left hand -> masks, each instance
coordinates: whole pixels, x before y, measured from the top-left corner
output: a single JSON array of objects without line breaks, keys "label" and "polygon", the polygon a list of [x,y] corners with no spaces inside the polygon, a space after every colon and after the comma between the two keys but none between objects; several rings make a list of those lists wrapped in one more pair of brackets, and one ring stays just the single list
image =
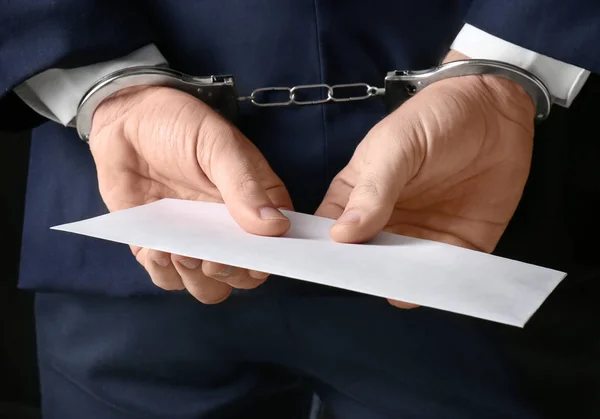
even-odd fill
[{"label": "left hand", "polygon": [[[337,219],[330,232],[332,238],[338,242],[357,243],[368,241],[382,231],[443,242],[486,252],[493,251],[517,207],[529,174],[533,143],[535,109],[531,100],[524,90],[514,82],[491,76],[465,76],[434,83],[412,98],[374,127],[360,143],[348,165],[335,177],[316,215]],[[389,300],[392,304],[404,308],[417,307],[412,304]]]}]

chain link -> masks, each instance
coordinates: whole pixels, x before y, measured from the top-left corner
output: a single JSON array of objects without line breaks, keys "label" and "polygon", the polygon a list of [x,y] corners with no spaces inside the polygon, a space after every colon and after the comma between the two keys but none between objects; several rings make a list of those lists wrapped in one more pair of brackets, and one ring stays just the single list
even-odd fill
[{"label": "chain link", "polygon": [[[375,87],[365,83],[352,83],[348,84],[341,84],[331,86],[327,84],[322,84],[300,85],[292,87],[267,87],[255,89],[249,96],[238,97],[238,101],[249,101],[253,104],[260,107],[274,107],[296,105],[313,105],[322,104],[330,102],[346,102],[367,100],[375,96],[380,96],[385,94],[385,89]],[[311,100],[298,100],[298,93],[302,91],[315,90],[324,90],[328,91],[325,99]],[[257,95],[270,92],[285,92],[288,96],[287,100],[273,101],[260,101]],[[357,89],[362,88],[364,93],[358,96],[344,95],[340,93],[345,89]]]}]

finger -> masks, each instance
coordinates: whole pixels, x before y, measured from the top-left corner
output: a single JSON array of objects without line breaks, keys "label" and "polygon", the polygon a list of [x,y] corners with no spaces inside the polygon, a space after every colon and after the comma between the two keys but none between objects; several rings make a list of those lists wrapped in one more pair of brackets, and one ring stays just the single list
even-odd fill
[{"label": "finger", "polygon": [[380,232],[386,224],[390,217],[398,195],[394,179],[386,174],[382,177],[369,172],[361,178],[350,194],[349,202],[341,215],[331,229],[331,236],[334,240],[342,242],[357,243],[369,240]]},{"label": "finger", "polygon": [[407,157],[401,148],[396,150],[378,150],[372,155],[362,156],[361,159],[366,162],[359,165],[360,169],[358,180],[351,192],[346,206],[343,213],[332,227],[330,233],[333,239],[340,242],[357,243],[368,241],[379,233],[387,223],[391,215],[401,190],[408,181],[408,173],[405,169]]},{"label": "finger", "polygon": [[232,291],[231,286],[223,282],[217,281],[206,276],[201,270],[202,261],[197,259],[176,255],[172,255],[171,258],[176,270],[179,274],[185,287],[191,295],[204,304],[216,304],[221,302],[228,298]]},{"label": "finger", "polygon": [[256,172],[265,188],[269,200],[273,205],[276,208],[280,210],[294,211],[294,207],[291,198],[287,189],[280,179],[272,170],[265,159],[261,156],[260,162],[256,168]]},{"label": "finger", "polygon": [[343,214],[344,208],[336,204],[329,202],[323,201],[315,213],[316,216],[327,218],[335,220],[339,218]]},{"label": "finger", "polygon": [[253,278],[255,279],[262,280],[266,280],[269,276],[270,274],[265,272],[252,270],[248,270],[249,275]]},{"label": "finger", "polygon": [[391,300],[388,300],[389,303],[394,306],[403,309],[412,309],[420,307],[419,305],[414,304],[401,301],[393,300],[389,299]]},{"label": "finger", "polygon": [[[277,208],[291,205],[291,200],[282,182],[273,172],[259,151],[233,127],[228,124],[221,124],[219,132],[205,135],[203,149],[210,150],[210,156],[199,156],[199,163],[209,178],[218,189],[230,213],[237,223],[245,230],[251,233],[259,235],[277,236],[286,232],[290,226],[290,221]],[[276,202],[272,201],[266,190],[270,190],[270,194]],[[209,142],[218,142],[218,146]],[[261,168],[259,173],[256,168]]]},{"label": "finger", "polygon": [[202,265],[202,270],[205,275],[218,281],[224,282],[237,289],[252,289],[257,287],[264,283],[267,277],[257,278],[250,276],[249,271],[245,269],[208,261],[204,261]]},{"label": "finger", "polygon": [[153,283],[160,288],[168,291],[185,289],[183,283],[179,274],[171,261],[170,254],[152,249],[143,248],[136,255],[139,261],[143,260],[142,264],[148,272]]},{"label": "finger", "polygon": [[[385,231],[396,234],[418,238],[427,240],[440,242],[473,250],[481,250],[483,249],[461,238],[454,234],[444,232],[427,228],[423,226],[414,226],[407,224],[397,224],[390,228],[386,228]],[[489,253],[494,250],[491,248]]]},{"label": "finger", "polygon": [[348,182],[343,179],[346,177],[346,168],[336,176],[329,187],[325,196],[322,202],[314,214],[318,216],[337,220],[342,214],[348,202],[350,193],[351,193],[353,188]]}]

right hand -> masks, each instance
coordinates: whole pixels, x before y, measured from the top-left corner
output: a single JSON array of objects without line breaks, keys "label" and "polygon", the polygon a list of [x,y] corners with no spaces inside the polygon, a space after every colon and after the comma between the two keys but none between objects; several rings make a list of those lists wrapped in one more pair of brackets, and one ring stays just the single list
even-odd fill
[{"label": "right hand", "polygon": [[[199,201],[224,202],[235,221],[247,232],[259,235],[276,236],[285,234],[291,223],[277,208],[292,209],[291,199],[284,185],[255,146],[241,133],[205,104],[188,94],[166,87],[129,88],[105,100],[95,112],[89,144],[96,164],[101,196],[111,212],[150,203],[163,198],[174,198]],[[267,279],[267,274],[138,247],[131,247],[136,259],[143,265],[156,285],[166,290],[187,290],[199,301],[209,304],[224,301],[234,288],[248,289],[257,287]]]}]

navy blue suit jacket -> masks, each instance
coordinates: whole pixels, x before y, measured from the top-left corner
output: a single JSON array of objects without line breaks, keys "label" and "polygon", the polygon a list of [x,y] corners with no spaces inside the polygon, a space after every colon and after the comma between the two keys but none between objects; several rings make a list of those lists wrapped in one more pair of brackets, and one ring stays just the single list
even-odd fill
[{"label": "navy blue suit jacket", "polygon": [[[600,55],[597,43],[600,39],[600,3],[596,0],[424,0],[419,2],[382,0],[217,0],[161,0],[1,0],[0,7],[0,99],[7,101],[14,86],[45,69],[76,67],[118,58],[146,44],[155,43],[174,68],[195,75],[233,73],[241,94],[261,86],[358,82],[381,85],[386,72],[393,69],[417,69],[435,65],[443,56],[465,21],[497,36],[543,54],[595,71],[600,73]],[[22,250],[21,287],[40,290],[67,290],[126,295],[159,292],[125,246],[51,231],[49,227],[107,212],[98,192],[94,165],[87,145],[79,140],[74,130],[46,122],[33,131]],[[333,176],[345,165],[357,144],[370,128],[385,116],[385,108],[377,100],[350,104],[336,104],[292,109],[259,109],[242,106],[239,127],[258,146],[289,189],[297,211],[314,212]],[[9,113],[0,122],[7,125],[14,116]]]}]

